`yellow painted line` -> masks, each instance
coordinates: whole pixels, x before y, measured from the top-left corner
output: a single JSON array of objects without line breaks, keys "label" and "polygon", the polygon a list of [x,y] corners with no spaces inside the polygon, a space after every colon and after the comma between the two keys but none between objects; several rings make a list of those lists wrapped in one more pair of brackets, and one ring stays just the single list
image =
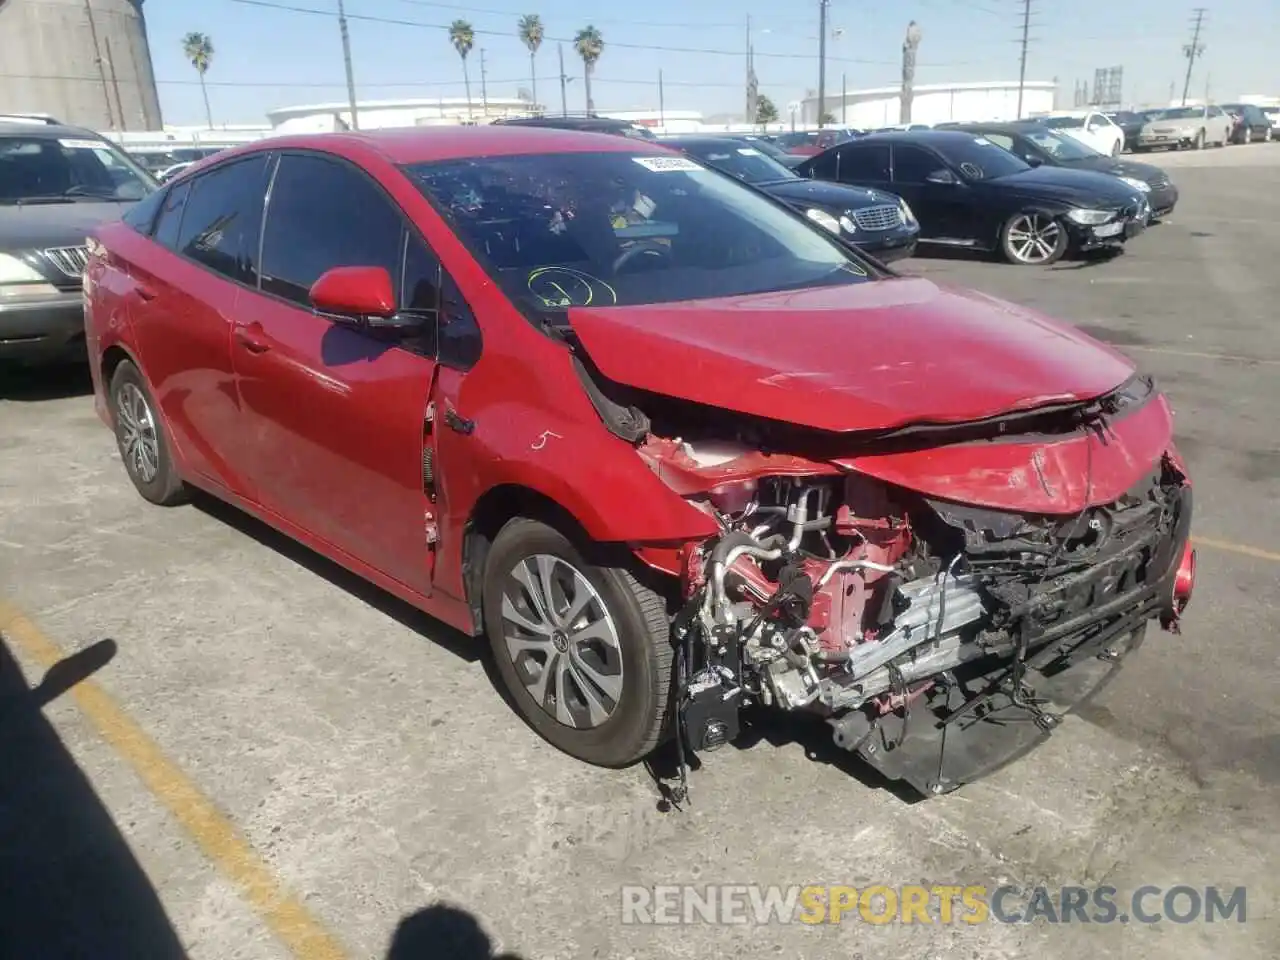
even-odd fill
[{"label": "yellow painted line", "polygon": [[1148,345],[1112,344],[1122,351],[1128,350],[1162,354],[1187,358],[1203,359],[1252,365],[1280,365],[1280,359],[1262,358],[1254,358],[1237,355],[1190,351],[1167,347]]},{"label": "yellow painted line", "polygon": [[1271,552],[1254,547],[1229,541],[1224,541],[1197,536],[1193,536],[1193,546],[1202,546],[1217,550],[1234,553],[1259,559],[1275,562],[1280,562],[1280,553]]},{"label": "yellow painted line", "polygon": [[[232,882],[273,933],[300,960],[345,960],[345,951],[299,901],[284,888],[267,865],[235,827],[126,712],[94,681],[86,678],[70,690],[75,701],[100,734],[133,769],[153,795],[165,805],[202,851]],[[0,598],[0,631],[30,659],[46,670],[64,658],[64,652],[16,607]]]}]

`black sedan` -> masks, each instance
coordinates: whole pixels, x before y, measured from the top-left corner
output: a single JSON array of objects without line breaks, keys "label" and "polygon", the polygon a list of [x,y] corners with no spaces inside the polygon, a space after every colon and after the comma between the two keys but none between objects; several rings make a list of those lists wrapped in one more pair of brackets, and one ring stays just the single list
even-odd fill
[{"label": "black sedan", "polygon": [[735,177],[789,205],[815,222],[884,263],[912,256],[921,229],[910,207],[898,196],[875,189],[814,181],[800,176],[764,153],[753,141],[710,136],[665,137],[661,142],[705,164]]},{"label": "black sedan", "polygon": [[1144,196],[1115,176],[1089,171],[1047,166],[1034,167],[984,137],[952,129],[872,135],[837,146],[805,162],[797,171],[812,178],[891,191],[903,197],[920,218],[920,241],[952,247],[998,251],[1014,264],[1043,265],[1055,262],[1068,252],[1120,245],[1146,228],[1150,210]]},{"label": "black sedan", "polygon": [[1231,139],[1231,143],[1246,144],[1258,141],[1272,141],[1273,129],[1271,119],[1260,107],[1254,104],[1233,103],[1222,105],[1222,109],[1233,118],[1234,124]]},{"label": "black sedan", "polygon": [[1010,151],[1032,166],[1052,166],[1106,173],[1119,178],[1127,185],[1147,196],[1153,219],[1170,215],[1179,199],[1179,191],[1165,171],[1152,164],[1116,158],[1098,152],[1080,141],[1034,122],[1008,124],[986,123],[963,124],[956,128],[985,138]]},{"label": "black sedan", "polygon": [[1123,110],[1119,111],[1106,112],[1104,115],[1122,129],[1125,138],[1124,145],[1124,150],[1133,150],[1137,143],[1138,138],[1148,118],[1144,113]]}]

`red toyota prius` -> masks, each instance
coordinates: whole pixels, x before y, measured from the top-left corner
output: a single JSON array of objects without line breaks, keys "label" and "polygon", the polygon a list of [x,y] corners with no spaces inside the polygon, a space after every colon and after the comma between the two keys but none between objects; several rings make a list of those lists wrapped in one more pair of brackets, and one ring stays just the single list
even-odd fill
[{"label": "red toyota prius", "polygon": [[523,716],[549,743],[592,764],[626,765],[673,738],[683,758],[734,741],[744,709],[803,711],[828,724],[835,743],[926,794],[950,791],[1032,746],[1142,643],[1150,620],[1174,630],[1193,589],[1190,480],[1173,443],[1168,400],[1120,354],[1067,326],[992,297],[893,274],[776,200],[657,144],[596,134],[502,126],[275,138],[226,152],[189,170],[92,238],[85,284],[86,322],[99,414],[115,433],[127,475],[146,500],[175,505],[194,487],[234,504],[462,631],[487,636],[501,676]]}]

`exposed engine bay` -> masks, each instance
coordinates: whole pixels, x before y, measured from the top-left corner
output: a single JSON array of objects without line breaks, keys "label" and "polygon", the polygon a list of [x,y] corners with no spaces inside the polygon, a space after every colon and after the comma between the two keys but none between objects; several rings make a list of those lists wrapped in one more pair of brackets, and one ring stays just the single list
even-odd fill
[{"label": "exposed engine bay", "polygon": [[[681,746],[695,752],[711,750],[737,737],[740,708],[751,704],[819,714],[830,723],[836,745],[857,753],[891,779],[902,779],[926,794],[945,793],[1033,747],[1001,746],[998,728],[1012,724],[1042,740],[1081,695],[1079,671],[1066,671],[1085,661],[1111,666],[1142,640],[1147,619],[1158,617],[1173,630],[1187,596],[1178,597],[1174,581],[1188,541],[1191,488],[1168,455],[1121,499],[1065,517],[1010,513],[945,502],[850,472],[826,476],[765,476],[721,484],[709,491],[702,505],[716,514],[724,533],[687,551],[683,580],[686,605],[674,624],[679,656]],[[720,465],[751,453],[725,446],[649,440],[647,455],[666,461],[687,457],[689,470]]]}]

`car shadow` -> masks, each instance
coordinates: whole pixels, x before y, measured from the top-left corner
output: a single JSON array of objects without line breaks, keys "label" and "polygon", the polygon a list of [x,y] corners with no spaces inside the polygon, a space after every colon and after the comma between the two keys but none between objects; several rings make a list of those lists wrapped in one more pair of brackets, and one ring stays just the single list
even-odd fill
[{"label": "car shadow", "polygon": [[1125,251],[1123,247],[1106,247],[1075,254],[1070,259],[1066,258],[1048,268],[1051,272],[1072,271],[1091,268],[1108,264],[1122,256]]},{"label": "car shadow", "polygon": [[395,596],[236,507],[203,492],[193,491],[191,501],[193,506],[212,518],[233,528],[337,587],[388,617],[428,639],[468,663],[475,663],[483,659],[483,652],[487,649],[482,640],[468,636]]},{"label": "car shadow", "polygon": [[85,363],[42,366],[31,366],[0,364],[0,399],[22,402],[38,402],[87,396],[93,394],[93,386],[89,369]]},{"label": "car shadow", "polygon": [[473,915],[463,909],[445,904],[436,904],[416,911],[400,921],[384,960],[523,960],[519,955],[508,952],[494,955],[492,942]]},{"label": "car shadow", "polygon": [[4,638],[0,637],[0,891],[0,956],[20,958],[92,957],[179,960],[187,956],[154,888],[92,786],[42,709],[105,665],[115,656],[116,642],[103,639],[52,666],[37,686],[30,689]]}]

